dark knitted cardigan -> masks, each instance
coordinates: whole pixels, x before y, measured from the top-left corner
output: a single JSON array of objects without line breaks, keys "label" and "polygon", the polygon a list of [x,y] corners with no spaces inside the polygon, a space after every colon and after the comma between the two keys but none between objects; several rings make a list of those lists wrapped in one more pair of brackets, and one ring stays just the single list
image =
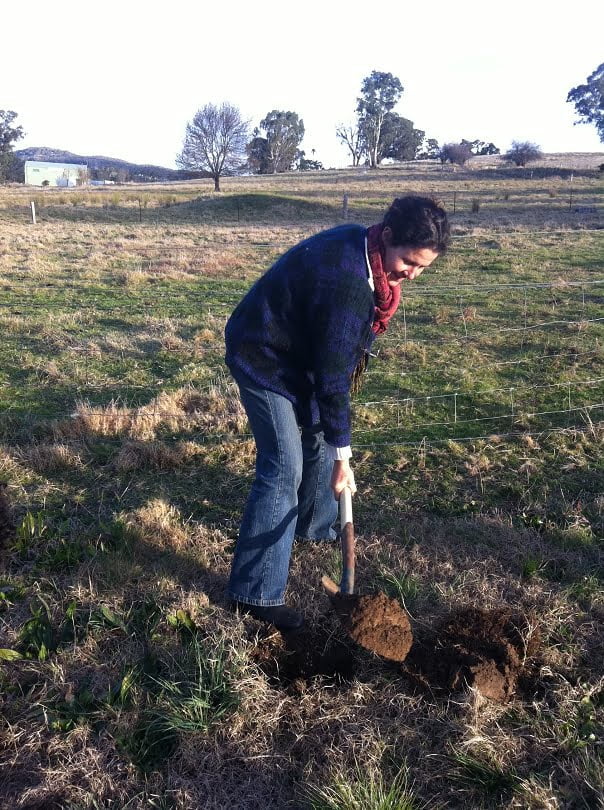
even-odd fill
[{"label": "dark knitted cardigan", "polygon": [[291,248],[255,283],[236,308],[226,325],[226,362],[235,379],[243,375],[262,387],[281,394],[294,404],[301,425],[310,426],[320,422],[327,442],[336,447],[350,446],[350,397],[351,375],[364,351],[369,349],[373,336],[371,328],[375,310],[373,293],[369,285],[365,248],[366,229],[357,225],[344,225],[318,234]]}]

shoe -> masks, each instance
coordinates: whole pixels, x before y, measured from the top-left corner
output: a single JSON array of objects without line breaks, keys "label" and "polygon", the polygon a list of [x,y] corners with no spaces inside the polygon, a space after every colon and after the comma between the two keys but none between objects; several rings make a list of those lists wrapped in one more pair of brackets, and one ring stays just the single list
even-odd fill
[{"label": "shoe", "polygon": [[305,537],[301,535],[295,535],[295,540],[299,542],[307,543],[328,544],[335,544],[340,542],[340,533],[336,532],[333,537],[329,536],[320,538],[311,538]]},{"label": "shoe", "polygon": [[284,605],[272,606],[262,606],[247,604],[233,600],[232,607],[242,613],[250,615],[259,620],[274,625],[276,629],[285,632],[289,632],[296,631],[302,628],[304,621],[302,614],[295,610]]}]

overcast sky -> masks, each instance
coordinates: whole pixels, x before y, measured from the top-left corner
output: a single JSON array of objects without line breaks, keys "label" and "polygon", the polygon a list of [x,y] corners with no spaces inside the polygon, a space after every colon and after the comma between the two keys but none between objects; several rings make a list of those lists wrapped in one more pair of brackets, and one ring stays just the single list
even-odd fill
[{"label": "overcast sky", "polygon": [[566,103],[567,91],[584,81],[604,59],[602,0],[579,0],[562,4],[533,0],[507,0],[499,5],[461,0],[432,0],[428,2],[351,2],[307,0],[297,5],[278,0],[216,2],[181,0],[153,4],[147,0],[31,0],[27,4],[2,5],[0,55],[0,109],[14,109],[27,135],[17,146],[48,146],[86,155],[102,155],[172,167],[188,121],[204,103],[230,101],[255,126],[272,109],[293,110],[303,118],[307,132],[302,147],[327,167],[348,165],[347,151],[334,137],[337,123],[352,123],[361,81],[374,70],[390,72],[400,79],[405,89],[396,111],[441,143],[478,138],[507,150],[512,140],[533,140],[546,152],[604,151],[593,125],[574,126],[574,106]]}]

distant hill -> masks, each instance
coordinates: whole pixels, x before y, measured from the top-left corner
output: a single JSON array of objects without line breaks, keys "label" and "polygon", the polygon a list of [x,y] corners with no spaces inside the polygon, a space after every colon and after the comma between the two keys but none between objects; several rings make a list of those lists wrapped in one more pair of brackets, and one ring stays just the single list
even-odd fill
[{"label": "distant hill", "polygon": [[23,162],[30,160],[64,163],[85,163],[89,168],[91,180],[112,180],[120,182],[134,181],[139,182],[178,180],[206,177],[208,173],[171,169],[153,165],[131,163],[120,159],[101,156],[88,156],[78,155],[68,151],[43,147],[30,147],[25,149],[15,150],[14,154]]}]

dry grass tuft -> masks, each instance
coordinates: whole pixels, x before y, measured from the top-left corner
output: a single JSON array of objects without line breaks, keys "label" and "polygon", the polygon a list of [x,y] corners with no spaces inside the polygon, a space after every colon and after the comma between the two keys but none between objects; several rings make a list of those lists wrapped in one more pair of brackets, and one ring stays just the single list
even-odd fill
[{"label": "dry grass tuft", "polygon": [[149,545],[177,550],[182,549],[190,545],[189,533],[183,524],[183,519],[178,509],[161,498],[157,498],[147,502],[146,504],[123,517],[123,522],[137,539]]},{"label": "dry grass tuft", "polygon": [[139,416],[137,410],[121,407],[114,402],[106,406],[93,406],[86,403],[79,403],[70,419],[58,421],[53,425],[53,431],[56,439],[85,439],[96,436],[108,436],[137,435],[141,438],[153,438],[155,425],[152,420],[157,421],[153,413]]},{"label": "dry grass tuft", "polygon": [[195,442],[179,442],[172,446],[160,441],[144,442],[140,441],[127,441],[120,450],[115,458],[114,465],[118,471],[128,471],[144,469],[150,467],[156,469],[172,469],[180,467],[188,463],[201,452],[201,448]]},{"label": "dry grass tuft", "polygon": [[122,407],[115,403],[104,406],[94,406],[81,402],[70,419],[57,421],[52,427],[56,439],[85,439],[94,436],[106,436],[113,437],[124,436],[143,441],[154,440],[161,429],[172,433],[197,430],[215,433],[242,433],[246,428],[247,420],[233,383],[211,386],[206,392],[187,387],[173,392],[162,392],[147,405],[136,408]]},{"label": "dry grass tuft", "polygon": [[79,448],[61,443],[54,444],[38,444],[28,445],[18,450],[17,455],[39,474],[64,469],[80,469],[85,465]]}]

